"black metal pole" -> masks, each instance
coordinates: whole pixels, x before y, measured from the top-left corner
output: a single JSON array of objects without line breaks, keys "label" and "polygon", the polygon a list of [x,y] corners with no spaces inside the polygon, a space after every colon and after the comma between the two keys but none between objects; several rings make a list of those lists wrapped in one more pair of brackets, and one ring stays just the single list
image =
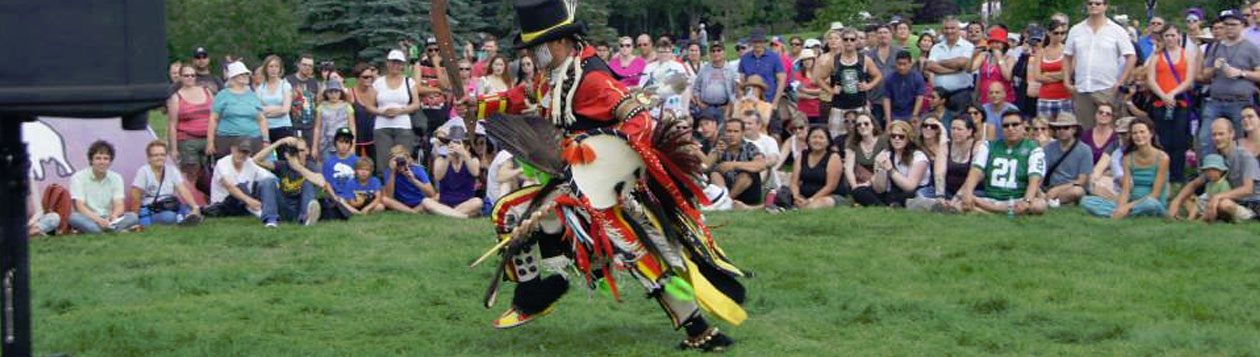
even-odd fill
[{"label": "black metal pole", "polygon": [[21,123],[34,118],[26,117],[0,116],[0,182],[0,192],[4,192],[0,200],[0,240],[0,280],[3,284],[0,288],[0,303],[3,317],[0,321],[0,349],[5,357],[14,356],[29,356],[31,352],[28,243],[26,220],[26,202],[28,191],[27,149],[21,139]]}]

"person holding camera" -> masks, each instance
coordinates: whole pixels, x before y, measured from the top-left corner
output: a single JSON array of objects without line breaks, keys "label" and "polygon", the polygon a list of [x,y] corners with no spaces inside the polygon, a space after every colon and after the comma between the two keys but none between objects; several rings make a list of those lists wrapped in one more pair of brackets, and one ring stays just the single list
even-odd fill
[{"label": "person holding camera", "polygon": [[130,194],[133,202],[139,206],[137,210],[139,222],[142,226],[149,226],[153,224],[166,224],[197,225],[201,220],[201,210],[187,187],[180,171],[173,165],[168,162],[168,143],[161,140],[155,140],[146,145],[147,164],[138,168],[134,177]]},{"label": "person holding camera", "polygon": [[[1014,103],[1016,93],[1012,86],[1013,67],[1016,61],[1005,54],[1009,48],[1007,40],[1007,31],[1000,27],[994,27],[989,32],[989,38],[987,42],[987,47],[983,45],[977,47],[972,59],[970,70],[977,73],[977,88],[988,89],[995,83],[1000,83],[1005,97],[1003,102]],[[991,101],[989,97],[991,91],[980,91],[978,102],[984,103],[997,102],[996,100]]]},{"label": "person holding camera", "polygon": [[[320,189],[329,189],[317,165],[310,157],[310,151],[305,141],[295,137],[286,137],[268,146],[254,155],[253,160],[258,167],[271,171],[276,177],[275,184],[260,185],[259,190],[262,203],[262,217],[266,227],[275,227],[280,220],[293,221],[309,226],[315,224],[320,219],[321,207],[316,197]],[[276,159],[273,163],[270,156],[274,152]]]},{"label": "person holding camera", "polygon": [[476,184],[481,171],[480,159],[472,153],[471,146],[467,140],[467,130],[461,126],[453,126],[449,129],[448,138],[451,142],[444,148],[439,148],[437,155],[434,159],[434,177],[441,189],[441,193],[438,198],[438,203],[470,217],[476,216],[482,209],[483,201],[475,195]]},{"label": "person holding camera", "polygon": [[430,213],[453,218],[467,218],[468,216],[438,203],[438,194],[425,170],[424,166],[416,162],[403,145],[395,145],[390,150],[392,156],[387,165],[390,169],[386,174],[385,186],[383,190],[383,203],[386,208],[397,211],[416,214],[423,213]]}]

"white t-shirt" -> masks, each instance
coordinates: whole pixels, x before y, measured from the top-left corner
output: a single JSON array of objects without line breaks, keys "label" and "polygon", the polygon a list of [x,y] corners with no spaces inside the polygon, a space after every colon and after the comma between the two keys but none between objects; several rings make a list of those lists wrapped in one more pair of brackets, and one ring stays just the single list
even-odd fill
[{"label": "white t-shirt", "polygon": [[[768,135],[760,135],[758,139],[752,140],[745,138],[745,140],[753,144],[763,155],[768,164],[772,167],[777,167],[782,159],[779,146],[775,139]],[[762,172],[762,178],[767,187],[776,188],[781,186],[781,181],[778,175],[774,175],[774,170],[766,170]]]},{"label": "white t-shirt", "polygon": [[177,186],[183,184],[182,174],[175,166],[168,163],[165,165],[162,179],[160,183],[157,177],[159,173],[155,173],[150,165],[146,164],[138,168],[133,179],[132,187],[142,190],[141,205],[148,205],[153,203],[155,199],[164,196],[168,196],[175,195]]},{"label": "white t-shirt", "polygon": [[[912,154],[912,161],[908,164],[900,160],[896,160],[894,167],[895,170],[904,176],[908,176],[912,167],[919,162],[928,163],[928,158],[924,152],[917,150]],[[927,171],[925,171],[917,187],[923,187],[929,185],[931,178]],[[891,150],[889,150],[890,159],[894,159]]]},{"label": "white t-shirt", "polygon": [[251,183],[260,180],[273,177],[271,173],[258,167],[251,159],[246,159],[239,171],[233,163],[232,156],[228,155],[218,160],[215,165],[214,174],[215,181],[211,186],[211,194],[210,203],[217,203],[221,202],[227,198],[229,194],[227,188],[224,187],[221,180],[226,180],[235,185],[243,183]]},{"label": "white t-shirt", "polygon": [[[394,108],[405,108],[409,105],[411,89],[409,89],[413,84],[411,78],[406,78],[403,84],[396,88],[390,89],[387,85],[387,77],[382,76],[374,81],[372,85],[377,93],[377,108],[381,111]],[[385,129],[412,129],[410,114],[403,114],[393,117],[388,117],[381,115],[376,116],[374,130]]]},{"label": "white t-shirt", "polygon": [[499,191],[501,186],[498,182],[498,172],[502,166],[511,162],[513,158],[512,154],[505,150],[500,150],[495,156],[487,169],[486,195],[486,199],[492,202],[497,201],[500,196],[505,193]]}]

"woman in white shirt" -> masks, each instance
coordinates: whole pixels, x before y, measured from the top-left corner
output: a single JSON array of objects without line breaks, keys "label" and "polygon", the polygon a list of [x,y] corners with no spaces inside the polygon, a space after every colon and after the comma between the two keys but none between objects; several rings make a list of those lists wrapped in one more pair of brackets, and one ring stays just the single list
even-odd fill
[{"label": "woman in white shirt", "polygon": [[[168,144],[161,140],[155,140],[146,145],[147,164],[137,169],[131,188],[132,201],[138,203],[140,224],[144,226],[155,224],[195,224],[200,222],[200,209],[182,177],[182,173],[173,165],[168,162]],[[184,202],[173,207],[163,207],[163,202],[175,197],[180,199]]]},{"label": "woman in white shirt", "polygon": [[[364,108],[376,115],[374,130],[376,157],[381,158],[390,157],[389,149],[395,145],[402,145],[410,150],[420,143],[414,134],[410,115],[419,110],[420,104],[418,92],[414,82],[403,73],[407,58],[400,50],[391,50],[387,56],[386,75],[378,78],[373,84],[376,94],[375,101],[365,102]],[[377,160],[377,172],[387,172],[390,168],[390,160]]]}]

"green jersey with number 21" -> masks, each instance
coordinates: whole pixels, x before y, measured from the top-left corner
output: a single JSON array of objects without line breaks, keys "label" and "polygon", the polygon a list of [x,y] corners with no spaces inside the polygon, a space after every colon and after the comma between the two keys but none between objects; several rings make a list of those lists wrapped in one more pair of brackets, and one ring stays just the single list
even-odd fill
[{"label": "green jersey with number 21", "polygon": [[1045,159],[1043,150],[1033,140],[1025,139],[1010,148],[1004,140],[991,141],[987,146],[988,155],[978,155],[979,160],[974,161],[972,166],[985,172],[984,181],[984,192],[986,197],[997,200],[1006,200],[1022,198],[1026,192],[1029,178],[1033,176],[1044,177],[1045,169]]}]

